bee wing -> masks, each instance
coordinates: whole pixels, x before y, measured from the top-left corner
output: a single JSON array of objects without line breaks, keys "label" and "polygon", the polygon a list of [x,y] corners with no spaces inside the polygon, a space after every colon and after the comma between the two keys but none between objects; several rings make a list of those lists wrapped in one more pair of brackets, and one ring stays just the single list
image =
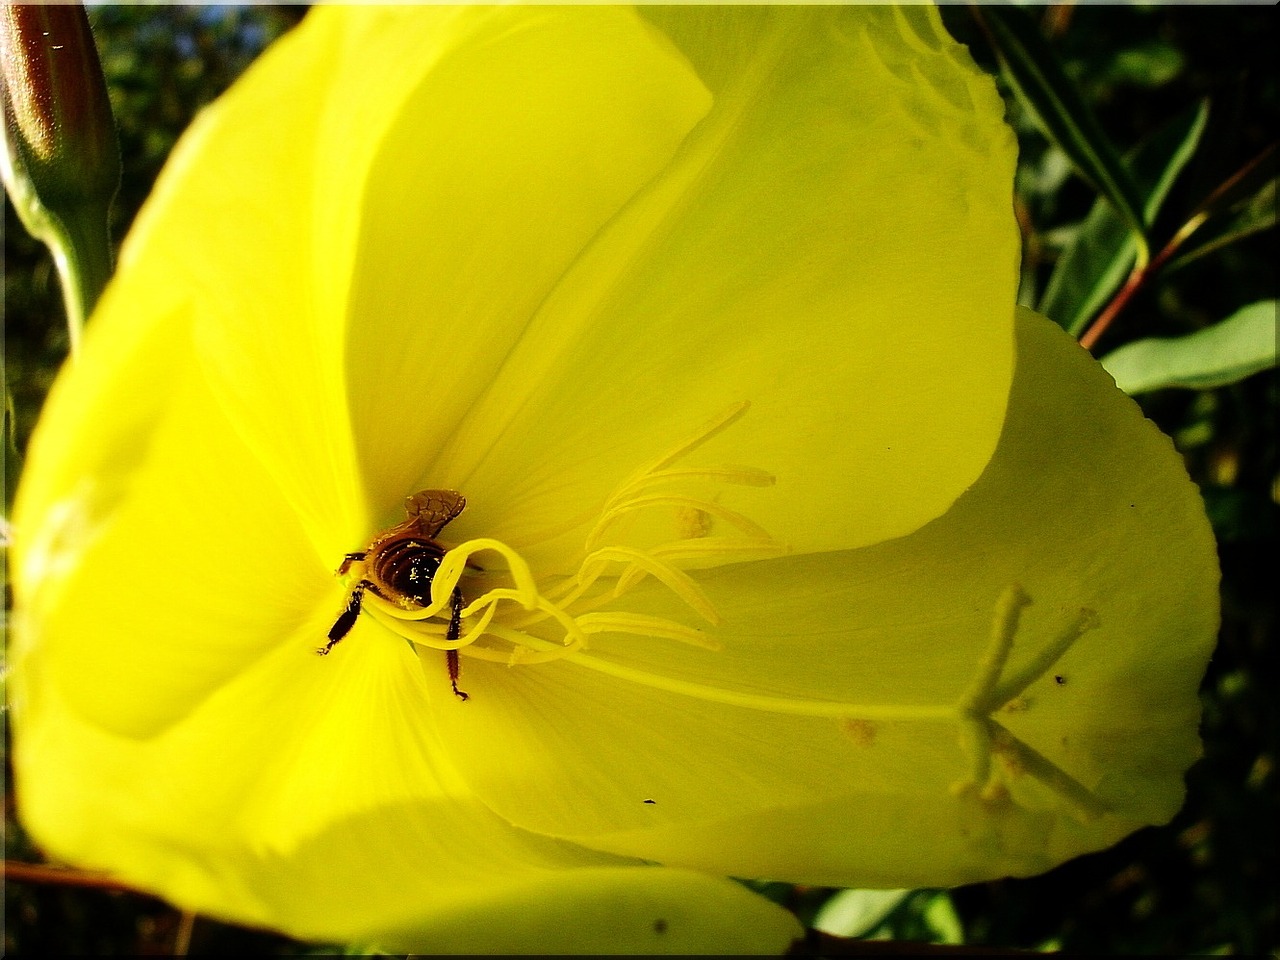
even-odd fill
[{"label": "bee wing", "polygon": [[426,537],[433,538],[453,519],[461,513],[466,503],[465,499],[459,492],[452,490],[424,490],[407,497],[405,503],[406,510],[410,518],[417,518]]}]

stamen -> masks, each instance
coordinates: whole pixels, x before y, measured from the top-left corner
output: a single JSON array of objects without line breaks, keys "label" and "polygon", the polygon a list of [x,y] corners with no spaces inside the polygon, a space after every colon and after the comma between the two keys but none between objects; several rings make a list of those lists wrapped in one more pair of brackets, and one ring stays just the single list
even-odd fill
[{"label": "stamen", "polygon": [[[567,614],[561,607],[541,597],[536,597],[535,609],[557,621],[564,630],[564,638],[562,645],[567,646],[571,645],[586,646],[586,637],[575,619]],[[518,600],[519,596],[517,591],[500,589],[489,591],[482,600],[472,604],[464,611],[464,616],[481,602],[497,602],[504,599]],[[520,636],[530,639],[542,639],[532,637],[520,630]]]},{"label": "stamen", "polygon": [[[722,537],[706,537],[677,541],[652,548],[644,552],[670,565],[674,563],[685,569],[707,569],[722,565],[781,557],[789,554],[792,548],[771,538],[753,539]],[[611,601],[636,584],[648,571],[630,563],[617,578],[613,591],[585,601],[580,600],[603,574],[604,565],[598,564],[588,569],[589,556],[575,577],[568,577],[543,591],[543,596],[563,606],[589,610]]]},{"label": "stamen", "polygon": [[[707,569],[721,565],[766,559],[774,559],[791,554],[790,546],[769,538],[745,539],[741,538],[704,537],[676,541],[651,548],[648,553],[665,561],[678,563],[682,569]],[[625,587],[629,586],[640,577],[633,573],[633,568],[629,567],[618,580]]]},{"label": "stamen", "polygon": [[746,486],[766,487],[776,484],[776,477],[767,471],[758,468],[724,465],[712,467],[687,467],[656,470],[632,482],[627,488],[630,492],[637,493],[667,484],[695,480],[700,480]]},{"label": "stamen", "polygon": [[[659,456],[641,465],[608,496],[587,538],[577,573],[539,586],[521,553],[501,541],[484,537],[470,540],[446,552],[431,578],[430,604],[420,606],[409,598],[385,599],[372,591],[366,593],[368,611],[390,630],[420,646],[510,665],[544,663],[584,654],[589,634],[614,633],[665,639],[716,652],[721,643],[701,630],[667,618],[616,609],[590,612],[613,602],[649,574],[712,625],[721,619],[707,595],[681,567],[705,569],[725,564],[776,557],[790,552],[749,517],[689,490],[723,483],[761,487],[774,484],[774,475],[756,468],[731,465],[677,467],[673,465],[739,420],[751,406],[745,400],[731,405]],[[679,540],[646,549],[621,543],[600,546],[607,533],[618,534],[617,525],[653,507],[671,510]],[[478,576],[467,569],[470,556],[482,551],[497,552],[507,568],[488,566]],[[460,592],[466,604],[457,612],[463,623],[460,637],[450,639],[443,622]],[[713,519],[722,522],[739,536],[708,536]],[[340,573],[362,577],[367,569],[360,561],[349,561]],[[825,710],[847,715],[849,705],[831,704]],[[719,693],[733,703],[743,699],[730,691]],[[610,584],[600,582],[616,563]],[[572,518],[567,528],[581,524],[583,518]],[[762,706],[772,698],[757,698]]]},{"label": "stamen", "polygon": [[[437,616],[446,606],[465,569],[470,555],[490,549],[500,554],[507,563],[508,571],[517,584],[513,597],[527,610],[538,609],[540,600],[536,582],[526,560],[503,542],[490,538],[476,538],[459,545],[446,553],[432,579],[432,603],[426,607],[405,609],[373,596],[378,605],[394,617],[405,620],[425,620]],[[464,610],[464,616],[470,616],[477,608],[474,602]]]},{"label": "stamen", "polygon": [[585,549],[589,553],[596,548],[606,532],[624,515],[655,506],[668,506],[699,510],[725,521],[749,536],[760,539],[769,539],[769,534],[760,526],[741,514],[712,501],[682,495],[658,494],[631,499],[617,504],[606,511],[587,538]]},{"label": "stamen", "polygon": [[869,721],[955,721],[956,707],[949,705],[864,704],[757,694],[678,679],[579,652],[572,657],[572,662],[586,668],[635,683],[712,702],[782,714],[831,718],[840,721],[852,716]]},{"label": "stamen", "polygon": [[565,659],[577,651],[577,647],[554,648],[543,650],[535,650],[528,643],[515,644],[506,661],[508,667],[541,665]]},{"label": "stamen", "polygon": [[668,639],[715,652],[723,651],[723,644],[701,631],[668,619],[644,614],[621,612],[591,613],[578,616],[576,622],[583,633],[589,635],[614,632]]},{"label": "stamen", "polygon": [[492,603],[484,611],[477,625],[463,634],[456,640],[451,642],[454,648],[468,647],[486,633],[497,611],[497,603]]},{"label": "stamen", "polygon": [[442,624],[429,624],[390,615],[385,607],[370,608],[370,613],[384,626],[415,645],[442,651],[460,650],[473,644],[488,632],[496,611],[496,603],[484,611],[477,624],[456,639],[447,639],[447,628]]},{"label": "stamen", "polygon": [[[505,649],[497,649],[477,644],[473,644],[464,650],[459,650],[459,655],[472,659],[482,660],[488,662],[498,663],[509,666],[511,665],[512,651]],[[492,636],[497,636],[505,630],[501,627],[495,624],[487,632]],[[513,645],[518,641],[512,640]]]},{"label": "stamen", "polygon": [[606,503],[614,502],[634,484],[667,467],[704,444],[741,418],[750,407],[750,402],[744,400],[730,406],[720,414],[707,422],[668,451],[654,460],[644,464],[624,480],[610,497]]},{"label": "stamen", "polygon": [[[447,600],[449,594],[460,578],[471,555],[486,550],[491,550],[500,554],[506,562],[508,571],[515,582],[521,605],[530,610],[538,606],[540,599],[536,581],[527,563],[521,555],[503,542],[490,538],[477,538],[463,543],[446,554],[435,577],[446,576],[447,589],[441,591],[442,599]],[[435,596],[433,580],[433,601]]]},{"label": "stamen", "polygon": [[[604,566],[610,562],[625,562],[640,568],[655,577],[710,623],[719,624],[720,618],[714,607],[701,589],[688,575],[655,557],[649,552],[623,547],[607,547],[596,550],[588,556],[579,572],[579,577],[591,580],[598,578]],[[613,592],[614,597],[620,596],[623,591],[616,586]]]},{"label": "stamen", "polygon": [[[440,650],[454,649],[459,641],[445,641],[445,629],[443,625],[423,624],[394,616],[395,612],[402,612],[399,608],[391,607],[384,601],[366,592],[362,608],[385,628],[413,644]],[[376,602],[370,604],[370,598]]]},{"label": "stamen", "polygon": [[493,635],[510,643],[513,648],[505,655],[505,663],[509,666],[517,666],[543,664],[566,658],[584,648],[586,643],[585,637],[579,632],[575,637],[563,644],[556,644],[522,632],[500,626],[491,631]]}]

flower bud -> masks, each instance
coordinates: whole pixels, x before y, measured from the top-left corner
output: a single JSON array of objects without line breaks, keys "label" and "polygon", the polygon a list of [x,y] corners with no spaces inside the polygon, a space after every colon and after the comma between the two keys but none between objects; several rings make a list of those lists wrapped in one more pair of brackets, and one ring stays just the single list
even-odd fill
[{"label": "flower bud", "polygon": [[7,5],[0,14],[0,97],[4,111],[4,150],[0,154],[0,171],[15,209],[28,231],[49,246],[61,280],[72,355],[76,353],[86,316],[91,312],[112,272],[112,252],[108,229],[109,208],[119,182],[121,168],[118,143],[105,84],[85,11],[81,6]]},{"label": "flower bud", "polygon": [[102,71],[84,9],[78,5],[38,5],[6,4],[0,14],[0,76],[3,82],[6,144],[6,186],[14,193],[23,188],[12,181],[24,175],[39,201],[53,213],[90,201],[109,201],[118,186],[120,171],[119,148]]}]

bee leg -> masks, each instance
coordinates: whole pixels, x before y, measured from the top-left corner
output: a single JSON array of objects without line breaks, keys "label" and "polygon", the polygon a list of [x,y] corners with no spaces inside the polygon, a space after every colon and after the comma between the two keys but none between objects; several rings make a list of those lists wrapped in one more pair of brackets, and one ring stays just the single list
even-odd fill
[{"label": "bee leg", "polygon": [[[457,640],[460,636],[462,597],[460,590],[455,588],[450,599],[450,621],[446,636],[447,640]],[[465,702],[469,698],[468,694],[458,688],[457,684],[460,673],[460,663],[457,649],[450,649],[445,652],[450,680],[453,692],[460,700]]]},{"label": "bee leg", "polygon": [[364,561],[368,554],[364,552],[357,552],[355,553],[349,553],[345,555],[336,573],[339,576],[345,575],[353,562]]},{"label": "bee leg", "polygon": [[329,631],[326,645],[315,652],[320,655],[327,655],[333,647],[347,635],[353,627],[361,611],[363,594],[365,589],[374,586],[368,581],[361,581],[352,590],[345,608]]}]

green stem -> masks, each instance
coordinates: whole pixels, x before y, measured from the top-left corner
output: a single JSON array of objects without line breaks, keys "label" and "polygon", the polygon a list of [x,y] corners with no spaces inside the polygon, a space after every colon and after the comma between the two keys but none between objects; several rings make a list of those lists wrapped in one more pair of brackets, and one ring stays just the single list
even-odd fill
[{"label": "green stem", "polygon": [[72,359],[77,356],[86,319],[92,312],[112,273],[111,246],[107,228],[108,203],[104,201],[75,207],[65,218],[50,215],[46,221],[46,229],[41,237],[52,253],[61,283]]}]

